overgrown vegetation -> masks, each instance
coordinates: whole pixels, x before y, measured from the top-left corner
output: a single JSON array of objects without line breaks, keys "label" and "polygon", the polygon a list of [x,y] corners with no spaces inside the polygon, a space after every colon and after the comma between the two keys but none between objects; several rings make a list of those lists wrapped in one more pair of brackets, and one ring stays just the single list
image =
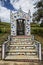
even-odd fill
[{"label": "overgrown vegetation", "polygon": [[43,27],[43,20],[40,25],[40,27]]},{"label": "overgrown vegetation", "polygon": [[3,33],[8,33],[9,35],[10,31],[10,24],[8,24],[10,23],[0,22],[0,34]]},{"label": "overgrown vegetation", "polygon": [[35,34],[39,35],[43,37],[43,27],[40,26],[40,24],[33,23],[35,24],[31,23],[31,33],[35,35],[37,35]]},{"label": "overgrown vegetation", "polygon": [[32,33],[35,37],[35,39],[39,41],[40,43],[41,41],[42,47],[43,49],[43,28],[42,24],[43,26],[42,22],[41,24],[33,23],[31,23],[31,35]]},{"label": "overgrown vegetation", "polygon": [[0,23],[0,44],[2,44],[6,39],[7,41],[7,38],[10,33],[10,24],[9,23],[1,22]]}]

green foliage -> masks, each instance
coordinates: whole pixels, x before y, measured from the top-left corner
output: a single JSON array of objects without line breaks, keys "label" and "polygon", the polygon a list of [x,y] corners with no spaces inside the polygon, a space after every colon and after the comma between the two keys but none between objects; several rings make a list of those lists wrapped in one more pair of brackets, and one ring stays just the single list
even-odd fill
[{"label": "green foliage", "polygon": [[43,37],[43,29],[32,29],[31,32],[33,34],[37,34]]},{"label": "green foliage", "polygon": [[39,35],[43,37],[43,26],[42,28],[43,23],[43,21],[40,26],[40,24],[32,23],[31,24],[31,34],[35,34]]},{"label": "green foliage", "polygon": [[40,25],[40,27],[43,27],[43,20]]},{"label": "green foliage", "polygon": [[1,44],[6,40],[8,39],[8,35],[10,34],[6,33],[0,33],[0,44]]},{"label": "green foliage", "polygon": [[41,0],[37,3],[36,7],[38,7],[36,8],[43,7],[43,1]]},{"label": "green foliage", "polygon": [[35,34],[34,35],[36,34],[39,35],[43,37],[43,27],[31,27],[31,34]]},{"label": "green foliage", "polygon": [[0,17],[0,21],[1,23],[1,19]]},{"label": "green foliage", "polygon": [[7,38],[10,33],[10,23],[0,22],[0,44],[2,44],[6,39],[7,41]]},{"label": "green foliage", "polygon": [[43,1],[41,0],[35,4],[35,10],[37,7],[37,11],[35,11],[35,13],[33,15],[34,20],[38,22],[40,21],[40,20],[43,16]]},{"label": "green foliage", "polygon": [[34,22],[34,24],[32,21],[31,26],[32,27],[40,27],[40,24]]},{"label": "green foliage", "polygon": [[1,22],[0,23],[0,33],[6,33],[10,34],[10,24],[9,23]]}]

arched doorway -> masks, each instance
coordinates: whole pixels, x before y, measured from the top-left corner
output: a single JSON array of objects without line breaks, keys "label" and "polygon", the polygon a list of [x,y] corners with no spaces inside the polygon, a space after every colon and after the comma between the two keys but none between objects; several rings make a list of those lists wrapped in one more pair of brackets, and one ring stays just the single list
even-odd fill
[{"label": "arched doorway", "polygon": [[17,35],[25,35],[25,22],[24,24],[25,19],[18,19],[16,20],[17,22]]}]

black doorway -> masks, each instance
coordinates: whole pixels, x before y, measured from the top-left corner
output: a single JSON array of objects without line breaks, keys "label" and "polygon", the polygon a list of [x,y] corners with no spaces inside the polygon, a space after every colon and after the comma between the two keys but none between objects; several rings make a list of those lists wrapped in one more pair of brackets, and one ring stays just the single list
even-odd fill
[{"label": "black doorway", "polygon": [[25,28],[24,19],[17,19],[17,35],[25,35]]}]

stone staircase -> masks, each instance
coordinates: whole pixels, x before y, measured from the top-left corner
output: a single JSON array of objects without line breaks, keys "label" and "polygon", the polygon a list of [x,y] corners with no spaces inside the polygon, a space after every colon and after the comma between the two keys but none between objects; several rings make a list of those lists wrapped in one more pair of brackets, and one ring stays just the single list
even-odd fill
[{"label": "stone staircase", "polygon": [[12,37],[11,42],[9,46],[9,50],[6,51],[6,55],[5,59],[7,60],[11,60],[20,59],[18,60],[23,59],[33,59],[38,60],[38,52],[35,45],[34,44],[34,39],[33,41],[31,37],[26,37],[20,36],[22,37],[18,36],[20,37]]}]

